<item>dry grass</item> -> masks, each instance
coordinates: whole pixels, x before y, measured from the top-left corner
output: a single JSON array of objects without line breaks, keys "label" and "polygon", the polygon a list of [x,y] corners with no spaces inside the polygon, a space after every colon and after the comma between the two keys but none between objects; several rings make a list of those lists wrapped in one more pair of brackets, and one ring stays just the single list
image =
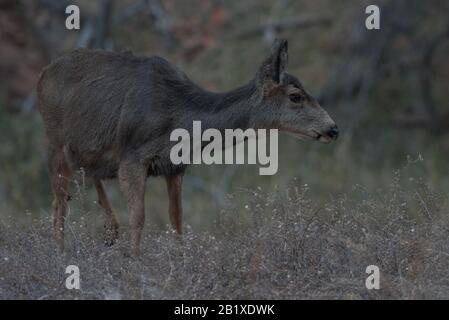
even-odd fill
[{"label": "dry grass", "polygon": [[[84,218],[77,220],[69,216],[65,253],[59,255],[51,238],[49,216],[24,228],[4,223],[0,226],[0,298],[5,299],[274,299],[385,299],[449,298],[449,228],[446,202],[442,197],[432,192],[419,180],[408,179],[404,183],[398,175],[390,187],[375,194],[368,194],[359,187],[354,187],[353,192],[319,204],[312,203],[304,186],[296,186],[268,193],[260,190],[242,192],[229,200],[235,204],[222,212],[214,230],[199,234],[187,226],[184,237],[180,240],[171,232],[146,229],[141,259],[129,257],[126,229],[117,245],[107,249],[102,245],[101,233],[94,230]],[[66,290],[65,285],[65,267],[70,264],[78,265],[81,273],[81,290]],[[373,264],[381,269],[380,291],[365,289],[366,267]]]}]

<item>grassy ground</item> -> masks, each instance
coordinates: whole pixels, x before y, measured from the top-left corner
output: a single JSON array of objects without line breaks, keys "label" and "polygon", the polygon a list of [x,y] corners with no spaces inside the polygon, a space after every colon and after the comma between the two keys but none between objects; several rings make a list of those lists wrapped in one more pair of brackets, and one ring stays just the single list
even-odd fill
[{"label": "grassy ground", "polygon": [[[357,185],[347,194],[343,194],[322,203],[310,200],[308,187],[294,182],[288,188],[267,192],[261,189],[243,190],[237,195],[229,196],[227,209],[220,212],[213,228],[201,233],[186,225],[182,240],[170,231],[146,228],[142,255],[138,260],[129,256],[126,226],[122,231],[121,240],[113,247],[107,248],[102,245],[101,229],[93,224],[94,216],[69,214],[65,253],[59,255],[51,238],[51,218],[46,214],[25,227],[4,221],[0,226],[0,298],[5,299],[209,299],[315,299],[388,299],[449,298],[449,280],[446,273],[449,268],[449,218],[446,198],[430,190],[422,180],[396,172],[389,187],[375,192],[367,192]],[[79,266],[81,277],[81,290],[69,290],[65,288],[65,267],[72,264]],[[367,290],[365,285],[367,265],[377,265],[380,269],[380,290]]]}]

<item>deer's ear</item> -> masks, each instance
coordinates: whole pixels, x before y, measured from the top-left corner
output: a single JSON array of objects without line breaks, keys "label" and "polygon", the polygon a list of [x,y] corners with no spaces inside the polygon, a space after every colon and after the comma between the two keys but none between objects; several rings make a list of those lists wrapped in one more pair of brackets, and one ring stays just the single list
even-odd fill
[{"label": "deer's ear", "polygon": [[286,71],[288,60],[288,42],[284,40],[277,39],[273,44],[269,56],[265,60],[259,70],[257,77],[258,86],[262,88],[267,87],[272,87],[281,83],[282,73]]}]

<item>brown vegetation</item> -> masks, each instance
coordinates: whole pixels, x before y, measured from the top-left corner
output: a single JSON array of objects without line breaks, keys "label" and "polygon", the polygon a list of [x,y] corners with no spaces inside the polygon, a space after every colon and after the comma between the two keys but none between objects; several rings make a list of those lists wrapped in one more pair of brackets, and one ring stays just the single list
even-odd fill
[{"label": "brown vegetation", "polygon": [[[1,224],[0,229],[0,298],[39,299],[308,299],[410,299],[449,298],[449,282],[447,275],[449,264],[449,234],[447,200],[429,190],[422,181],[408,177],[402,180],[398,173],[390,187],[371,194],[356,186],[349,195],[341,195],[319,205],[309,199],[305,186],[293,185],[287,189],[268,192],[263,190],[241,191],[238,196],[246,204],[230,205],[218,215],[214,228],[202,233],[192,230],[189,225],[183,238],[178,238],[175,233],[147,228],[142,243],[142,255],[138,260],[129,256],[127,241],[119,241],[116,246],[106,248],[98,241],[101,236],[90,224],[92,216],[69,214],[68,227],[70,241],[65,254],[60,255],[52,239],[48,219],[42,218],[22,229],[14,224]],[[65,288],[65,267],[70,264],[79,265],[81,277],[81,290],[69,290]],[[381,271],[380,290],[367,290],[365,286],[366,266],[376,264]],[[233,204],[236,195],[231,195],[228,201]]]}]

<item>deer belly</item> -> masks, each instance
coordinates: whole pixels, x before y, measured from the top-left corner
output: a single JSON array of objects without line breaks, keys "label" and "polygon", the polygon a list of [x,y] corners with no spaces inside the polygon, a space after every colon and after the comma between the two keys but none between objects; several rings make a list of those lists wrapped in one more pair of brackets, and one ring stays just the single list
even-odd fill
[{"label": "deer belly", "polygon": [[89,177],[97,179],[107,179],[116,178],[119,165],[118,155],[112,149],[93,151],[78,151],[70,145],[66,145],[64,148],[65,157],[73,170],[79,171]]}]

